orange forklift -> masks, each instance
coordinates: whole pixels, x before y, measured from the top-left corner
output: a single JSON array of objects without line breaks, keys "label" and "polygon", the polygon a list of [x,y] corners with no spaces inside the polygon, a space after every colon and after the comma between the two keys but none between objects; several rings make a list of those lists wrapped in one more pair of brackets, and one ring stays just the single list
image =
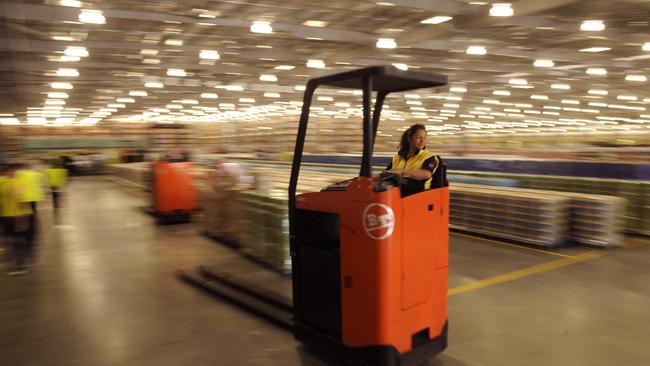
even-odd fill
[{"label": "orange forklift", "polygon": [[157,161],[152,164],[152,191],[153,203],[152,214],[157,218],[159,223],[164,224],[183,222],[189,221],[193,212],[197,210],[197,194],[196,190],[192,184],[192,162],[187,162]]},{"label": "orange forklift", "polygon": [[[229,274],[201,267],[198,274],[179,272],[181,278],[294,332],[296,338],[308,347],[323,351],[345,364],[375,366],[420,365],[447,347],[447,299],[449,191],[446,183],[437,188],[406,196],[401,195],[399,178],[391,175],[373,178],[371,174],[373,148],[383,102],[389,93],[447,85],[447,77],[400,70],[392,66],[378,66],[312,79],[307,82],[293,161],[289,190],[289,217],[291,248],[293,297],[289,300]],[[320,86],[361,89],[363,93],[363,152],[359,177],[331,185],[318,192],[296,195],[310,108],[315,90]],[[373,110],[371,104],[373,91],[377,93]]]}]

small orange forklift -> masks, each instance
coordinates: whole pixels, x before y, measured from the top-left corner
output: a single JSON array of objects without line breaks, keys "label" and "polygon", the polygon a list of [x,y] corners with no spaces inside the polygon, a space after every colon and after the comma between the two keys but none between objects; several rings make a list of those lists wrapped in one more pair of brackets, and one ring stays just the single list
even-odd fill
[{"label": "small orange forklift", "polygon": [[159,223],[171,223],[188,221],[193,213],[197,208],[197,193],[192,184],[192,163],[188,162],[179,162],[157,161],[152,164],[152,179],[153,215],[158,219]]},{"label": "small orange forklift", "polygon": [[[322,350],[348,365],[387,366],[419,365],[447,347],[447,299],[449,191],[447,185],[403,197],[394,176],[372,178],[371,173],[373,148],[384,99],[390,93],[447,85],[447,77],[416,72],[402,71],[392,66],[378,66],[312,79],[307,82],[293,161],[289,190],[289,209],[293,294],[290,301],[231,275],[202,268],[197,276],[181,271],[181,278],[293,331],[296,338],[309,347]],[[361,89],[363,93],[363,153],[359,177],[331,185],[318,192],[296,195],[310,108],[314,93],[319,86]],[[371,104],[372,93],[376,91],[376,101],[373,110]]]}]

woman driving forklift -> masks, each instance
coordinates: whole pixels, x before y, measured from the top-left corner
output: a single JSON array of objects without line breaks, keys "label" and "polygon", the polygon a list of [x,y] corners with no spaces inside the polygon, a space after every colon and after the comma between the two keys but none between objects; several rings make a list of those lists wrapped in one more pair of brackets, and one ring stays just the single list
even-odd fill
[{"label": "woman driving forklift", "polygon": [[402,135],[400,142],[400,148],[397,154],[393,157],[391,162],[382,173],[382,176],[391,175],[398,177],[402,197],[414,194],[428,189],[437,188],[448,186],[446,175],[446,169],[440,157],[426,150],[426,140],[427,134],[426,127],[421,124],[412,124]]}]

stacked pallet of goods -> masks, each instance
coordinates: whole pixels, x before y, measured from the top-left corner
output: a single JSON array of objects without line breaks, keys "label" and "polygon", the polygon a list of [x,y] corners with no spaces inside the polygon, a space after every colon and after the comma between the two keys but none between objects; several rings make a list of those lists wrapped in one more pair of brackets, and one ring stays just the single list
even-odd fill
[{"label": "stacked pallet of goods", "polygon": [[570,198],[570,238],[574,241],[583,244],[608,247],[621,245],[623,238],[623,230],[625,202],[624,198],[601,195],[591,195],[572,193],[563,193]]},{"label": "stacked pallet of goods", "polygon": [[647,235],[650,235],[650,182],[638,180],[627,180],[571,177],[558,176],[500,173],[470,172],[462,172],[463,175],[490,178],[501,178],[518,180],[523,188],[541,189],[565,192],[572,192],[593,195],[602,195],[615,196],[623,199],[625,204],[623,214],[625,231]]},{"label": "stacked pallet of goods", "polygon": [[[262,168],[256,168],[249,170],[254,179],[251,188],[239,193],[239,206],[242,214],[237,223],[240,233],[239,244],[245,253],[284,272],[289,272],[291,268],[289,240],[288,205],[287,189],[289,180],[289,172],[285,170]],[[299,178],[298,193],[317,191],[333,182],[349,178],[343,175],[305,172]]]},{"label": "stacked pallet of goods", "polygon": [[568,216],[569,198],[544,191],[526,190],[506,188],[499,188],[465,184],[453,184],[451,188],[450,217],[450,224],[453,228],[500,237],[512,239],[542,246],[553,247],[565,244],[568,231]]}]

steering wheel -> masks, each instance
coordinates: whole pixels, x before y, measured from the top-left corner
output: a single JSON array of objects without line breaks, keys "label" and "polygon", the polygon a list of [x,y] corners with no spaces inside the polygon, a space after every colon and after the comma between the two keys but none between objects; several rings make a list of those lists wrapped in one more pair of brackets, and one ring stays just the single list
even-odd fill
[{"label": "steering wheel", "polygon": [[375,191],[379,192],[384,191],[396,187],[401,187],[403,179],[399,174],[383,171],[380,175],[377,180],[375,184]]}]

